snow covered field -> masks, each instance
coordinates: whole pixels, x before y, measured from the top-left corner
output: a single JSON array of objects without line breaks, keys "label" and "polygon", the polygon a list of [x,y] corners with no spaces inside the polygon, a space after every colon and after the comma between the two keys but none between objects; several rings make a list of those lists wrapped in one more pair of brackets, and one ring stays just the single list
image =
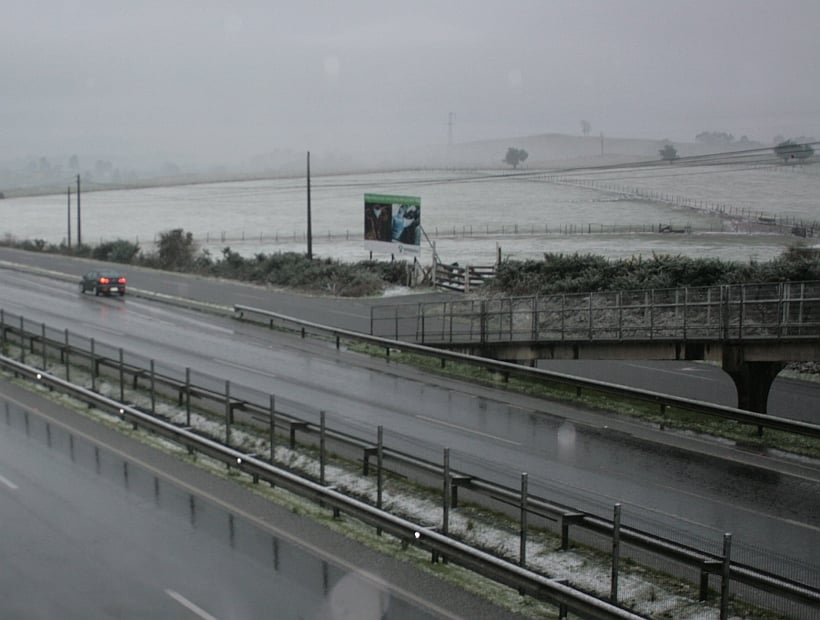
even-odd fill
[{"label": "snow covered field", "polygon": [[[614,257],[663,253],[741,260],[770,260],[793,243],[813,241],[725,220],[703,209],[680,206],[682,199],[707,206],[721,204],[728,212],[812,222],[820,221],[820,170],[817,165],[748,167],[724,166],[622,168],[563,175],[569,182],[554,182],[555,173],[495,171],[424,171],[316,177],[311,180],[311,218],[314,254],[345,260],[359,260],[369,257],[363,246],[363,194],[373,192],[421,197],[422,225],[443,261],[478,264],[493,262],[499,245],[503,256],[521,259],[541,257],[544,252],[591,253]],[[149,250],[160,233],[176,228],[191,232],[200,245],[218,256],[226,245],[244,255],[306,250],[307,195],[305,178],[184,185],[107,191],[89,182],[81,200],[83,242],[91,244],[125,238]],[[0,235],[58,243],[66,239],[68,222],[66,194],[0,200]],[[636,189],[669,197],[669,202],[643,198],[632,193]],[[659,224],[692,231],[680,234],[656,233]],[[71,238],[76,242],[76,198],[72,197]],[[422,263],[430,260],[431,246],[422,240]]]}]

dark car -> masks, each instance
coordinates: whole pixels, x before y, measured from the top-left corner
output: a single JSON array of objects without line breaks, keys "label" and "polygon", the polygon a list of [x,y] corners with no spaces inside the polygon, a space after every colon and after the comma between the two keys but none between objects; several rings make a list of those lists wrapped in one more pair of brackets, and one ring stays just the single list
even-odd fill
[{"label": "dark car", "polygon": [[83,275],[80,284],[80,292],[92,291],[97,295],[103,294],[108,295],[114,294],[125,295],[127,279],[122,274],[112,271],[92,271]]}]

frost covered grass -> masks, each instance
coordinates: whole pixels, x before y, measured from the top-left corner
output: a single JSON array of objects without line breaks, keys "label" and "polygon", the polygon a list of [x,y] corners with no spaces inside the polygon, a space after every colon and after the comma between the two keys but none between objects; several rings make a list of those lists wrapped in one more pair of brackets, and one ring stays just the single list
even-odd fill
[{"label": "frost covered grass", "polygon": [[[348,517],[334,518],[330,511],[281,489],[255,484],[250,477],[200,454],[191,454],[179,445],[142,430],[137,430],[117,417],[93,409],[71,397],[38,388],[42,393],[63,405],[221,477],[230,479],[300,515],[304,515],[379,551],[412,563],[419,568],[483,596],[516,612],[536,618],[556,617],[557,610],[459,567],[443,562],[431,563],[429,554],[412,546],[407,547],[390,535],[377,536],[371,527]],[[619,601],[635,611],[649,617],[712,620],[720,617],[716,604],[698,601],[696,588],[675,578],[623,561],[619,573]],[[584,547],[562,550],[557,535],[531,527],[527,545],[527,567],[551,578],[562,579],[576,588],[603,598],[609,597],[611,564],[608,556]],[[470,504],[450,510],[448,526],[450,536],[516,563],[520,542],[517,522]],[[382,495],[383,509],[426,527],[437,528],[442,524],[443,514],[440,492],[418,486],[387,473]],[[360,466],[329,454],[325,466],[325,482],[342,492],[375,505],[378,491],[376,479],[360,474]],[[319,478],[320,464],[317,451],[311,448],[292,449],[278,443],[275,447],[275,464],[314,480]],[[237,424],[231,430],[231,447],[266,458],[270,450],[268,439],[250,427]],[[202,411],[191,411],[190,424],[197,431],[224,442],[225,422]],[[187,424],[187,413],[172,403],[156,398],[153,406],[157,415],[180,425]],[[139,390],[125,389],[126,402],[144,410],[152,408],[149,394]],[[119,385],[97,378],[97,391],[110,398],[119,398]],[[72,367],[71,378],[74,383],[90,388],[92,379],[83,369]],[[736,605],[733,618],[748,617],[742,606]],[[57,365],[49,370],[56,376],[64,376],[64,367]],[[756,613],[753,617],[775,617]]]}]

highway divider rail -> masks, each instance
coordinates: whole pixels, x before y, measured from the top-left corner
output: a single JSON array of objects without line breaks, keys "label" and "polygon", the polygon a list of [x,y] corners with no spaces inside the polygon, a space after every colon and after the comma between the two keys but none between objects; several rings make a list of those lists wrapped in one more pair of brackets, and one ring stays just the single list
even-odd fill
[{"label": "highway divider rail", "polygon": [[[154,361],[138,363],[133,355],[126,363],[124,351],[71,335],[68,331],[52,333],[43,323],[28,329],[24,317],[14,317],[0,310],[0,344],[6,352],[10,344],[19,347],[19,361],[0,355],[0,365],[16,375],[69,394],[100,409],[223,462],[255,478],[275,484],[339,512],[347,513],[380,530],[430,551],[434,558],[443,557],[541,600],[548,601],[585,618],[639,618],[616,604],[599,600],[565,584],[526,569],[527,514],[542,516],[560,530],[562,548],[569,548],[573,531],[578,541],[589,545],[589,537],[579,537],[580,532],[610,540],[601,547],[613,549],[612,540],[657,557],[661,566],[673,562],[696,572],[702,601],[708,599],[710,575],[720,579],[722,618],[729,592],[759,604],[766,592],[798,610],[816,610],[820,604],[820,587],[731,560],[729,555],[730,541],[724,540],[724,554],[709,552],[646,532],[527,493],[525,483],[519,488],[505,487],[467,472],[450,470],[445,453],[444,465],[384,446],[380,431],[378,442],[326,428],[323,411],[320,424],[300,416],[298,407],[288,407],[273,395],[262,398],[224,382],[224,390],[214,378],[194,383],[191,370],[158,372]],[[417,479],[445,483],[442,501],[445,510],[457,506],[459,489],[517,512],[521,519],[522,553],[518,565],[470,547],[446,535],[446,519],[439,531],[410,522],[328,488],[323,479],[312,481],[274,465],[273,454],[277,433],[286,430],[292,446],[298,437],[321,447],[320,460],[324,463],[328,443],[361,456],[365,475],[375,458],[378,474],[389,467],[403,475],[415,470]],[[538,375],[590,389],[642,398],[668,406],[675,406],[814,437],[820,436],[820,427],[614,385],[585,380],[492,360],[478,359],[433,348],[336,329],[237,304],[234,308],[237,318],[262,322],[271,327],[297,331],[303,338],[309,333],[334,341],[338,350],[343,339],[383,347],[389,359],[390,351],[402,350],[436,356],[439,360],[478,364],[493,372]],[[245,454],[231,446],[231,430],[238,412],[268,424],[271,458]],[[71,365],[81,363],[90,369],[92,389],[81,387],[25,363],[26,358],[41,361],[44,370],[49,359],[58,358],[69,376]],[[220,442],[190,431],[190,411],[195,406],[224,417],[225,430]],[[170,397],[186,408],[189,418],[186,428],[161,419],[154,409],[155,399]],[[150,389],[152,407],[147,412],[124,403],[126,377],[132,388]],[[120,400],[110,399],[95,391],[103,374],[119,378]]]}]

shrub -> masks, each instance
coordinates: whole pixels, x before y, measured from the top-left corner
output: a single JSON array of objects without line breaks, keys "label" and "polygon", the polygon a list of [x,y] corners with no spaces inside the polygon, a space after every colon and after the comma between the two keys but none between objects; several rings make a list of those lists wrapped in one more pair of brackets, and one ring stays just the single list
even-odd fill
[{"label": "shrub", "polygon": [[163,269],[174,271],[182,271],[190,269],[195,265],[195,256],[197,248],[191,232],[184,233],[183,229],[177,228],[160,234],[158,245],[158,266]]},{"label": "shrub", "polygon": [[127,264],[131,263],[138,254],[140,249],[138,244],[123,240],[115,240],[117,241],[103,243],[93,248],[91,255],[94,259]]},{"label": "shrub", "polygon": [[814,253],[792,250],[777,258],[765,263],[743,263],[706,258],[695,258],[666,255],[654,255],[649,260],[638,257],[609,261],[600,256],[582,255],[546,254],[543,261],[505,261],[498,267],[496,279],[488,286],[490,291],[510,295],[522,295],[659,288],[696,287],[736,283],[820,280],[820,257]]}]

